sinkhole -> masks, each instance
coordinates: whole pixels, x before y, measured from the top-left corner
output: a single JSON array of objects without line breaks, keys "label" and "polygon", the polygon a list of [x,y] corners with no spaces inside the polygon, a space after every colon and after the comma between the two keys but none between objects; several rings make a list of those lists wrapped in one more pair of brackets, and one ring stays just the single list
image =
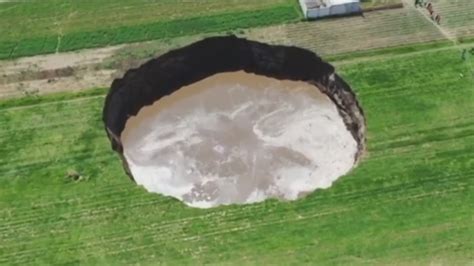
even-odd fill
[{"label": "sinkhole", "polygon": [[334,72],[334,68],[310,51],[295,47],[269,45],[232,36],[208,38],[185,47],[171,51],[134,69],[129,70],[123,77],[114,81],[106,98],[103,115],[106,131],[114,149],[120,156],[126,172],[139,185],[143,186],[147,191],[173,197],[192,207],[207,208],[221,205],[255,203],[270,198],[286,200],[295,200],[319,188],[328,188],[335,180],[349,172],[358,163],[365,148],[365,120],[361,109],[351,88]]}]

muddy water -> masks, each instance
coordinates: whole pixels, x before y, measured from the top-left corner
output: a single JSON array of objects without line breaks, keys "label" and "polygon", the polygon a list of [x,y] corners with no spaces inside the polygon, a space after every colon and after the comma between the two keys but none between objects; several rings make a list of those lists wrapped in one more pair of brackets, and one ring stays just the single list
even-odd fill
[{"label": "muddy water", "polygon": [[142,108],[136,117],[130,118],[122,135],[124,153],[136,182],[150,191],[177,198],[191,206],[205,208],[224,204],[257,202],[270,198],[293,200],[318,188],[328,188],[332,182],[352,168],[358,144],[346,128],[333,103],[315,87],[303,82],[283,81],[241,72],[218,74],[181,89],[147,107]]}]

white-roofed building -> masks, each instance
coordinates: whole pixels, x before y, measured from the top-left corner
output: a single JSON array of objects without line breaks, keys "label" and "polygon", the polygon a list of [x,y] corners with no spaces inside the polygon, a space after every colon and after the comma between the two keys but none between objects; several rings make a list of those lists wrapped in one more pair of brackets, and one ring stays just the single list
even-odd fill
[{"label": "white-roofed building", "polygon": [[314,19],[322,17],[331,16],[359,13],[361,12],[360,0],[299,0],[302,9],[304,14],[307,19]]}]

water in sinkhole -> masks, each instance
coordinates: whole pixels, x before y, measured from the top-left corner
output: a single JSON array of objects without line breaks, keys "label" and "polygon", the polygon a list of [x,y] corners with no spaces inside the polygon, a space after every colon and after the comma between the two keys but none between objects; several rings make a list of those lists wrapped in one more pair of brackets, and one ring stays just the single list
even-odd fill
[{"label": "water in sinkhole", "polygon": [[275,79],[239,71],[217,74],[183,88],[149,106],[143,107],[136,116],[129,118],[122,136],[125,157],[135,181],[149,191],[177,198],[190,206],[203,208],[236,203],[240,204],[259,202],[269,198],[294,200],[319,188],[328,188],[339,177],[345,174],[354,166],[357,143],[346,127],[334,103],[316,87],[304,82]]}]

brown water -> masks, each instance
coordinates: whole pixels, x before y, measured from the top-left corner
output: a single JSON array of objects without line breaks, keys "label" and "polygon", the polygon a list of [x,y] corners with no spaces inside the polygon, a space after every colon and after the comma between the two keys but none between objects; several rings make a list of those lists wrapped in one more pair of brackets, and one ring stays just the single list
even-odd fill
[{"label": "brown water", "polygon": [[129,118],[122,136],[125,156],[135,180],[147,190],[180,199],[190,206],[206,208],[224,204],[260,202],[267,198],[276,198],[292,200],[317,189],[330,187],[332,182],[352,168],[358,145],[345,126],[333,102],[315,87],[304,82],[284,81],[242,72],[231,72],[218,74],[181,89],[147,107],[142,108],[136,117]]}]

